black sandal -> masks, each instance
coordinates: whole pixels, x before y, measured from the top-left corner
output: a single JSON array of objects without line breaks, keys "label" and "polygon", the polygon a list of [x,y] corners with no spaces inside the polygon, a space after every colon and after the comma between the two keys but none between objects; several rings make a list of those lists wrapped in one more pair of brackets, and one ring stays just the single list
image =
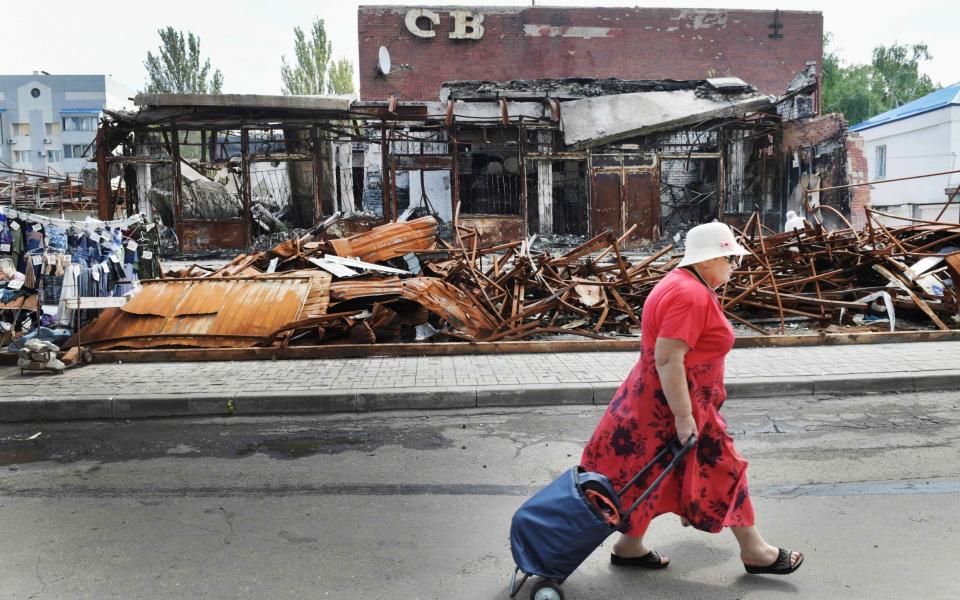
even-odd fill
[{"label": "black sandal", "polygon": [[669,565],[669,561],[663,563],[661,556],[655,551],[651,551],[640,557],[624,557],[611,553],[610,560],[611,564],[618,566],[624,566],[637,567],[649,569],[661,569],[665,568]]},{"label": "black sandal", "polygon": [[772,564],[765,566],[760,566],[744,565],[747,573],[752,574],[762,574],[785,575],[792,573],[798,569],[802,564],[804,559],[804,554],[800,553],[796,563],[791,565],[791,558],[792,552],[779,547],[779,554],[776,560]]}]

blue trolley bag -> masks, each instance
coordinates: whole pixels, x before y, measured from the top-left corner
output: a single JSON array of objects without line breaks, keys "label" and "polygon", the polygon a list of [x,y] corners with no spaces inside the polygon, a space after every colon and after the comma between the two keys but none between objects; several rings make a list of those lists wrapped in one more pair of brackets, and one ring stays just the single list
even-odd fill
[{"label": "blue trolley bag", "polygon": [[[511,549],[516,567],[510,589],[510,597],[514,596],[532,574],[560,584],[608,537],[622,526],[637,507],[650,496],[681,459],[696,443],[696,436],[692,436],[682,447],[675,439],[617,492],[605,475],[586,471],[580,466],[571,468],[523,504],[513,516],[510,533]],[[620,511],[620,502],[624,494],[670,452],[674,453],[673,459],[639,498],[624,513]],[[603,490],[605,496],[615,505],[617,516],[610,522],[588,500],[583,487],[588,483]],[[523,579],[516,585],[517,573],[523,573]]]}]

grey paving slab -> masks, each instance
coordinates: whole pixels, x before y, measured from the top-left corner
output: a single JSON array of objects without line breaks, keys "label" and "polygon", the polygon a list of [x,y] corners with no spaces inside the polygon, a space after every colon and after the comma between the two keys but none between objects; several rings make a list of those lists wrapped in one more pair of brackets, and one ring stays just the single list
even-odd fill
[{"label": "grey paving slab", "polygon": [[[238,414],[473,407],[480,403],[505,405],[587,403],[606,404],[638,359],[637,351],[427,357],[386,357],[315,360],[178,363],[135,363],[97,364],[69,370],[63,375],[21,375],[15,367],[0,367],[0,422],[38,419],[117,418],[203,414]],[[960,388],[960,342],[927,342],[872,345],[734,349],[727,358],[725,377],[730,397],[927,390]]]}]

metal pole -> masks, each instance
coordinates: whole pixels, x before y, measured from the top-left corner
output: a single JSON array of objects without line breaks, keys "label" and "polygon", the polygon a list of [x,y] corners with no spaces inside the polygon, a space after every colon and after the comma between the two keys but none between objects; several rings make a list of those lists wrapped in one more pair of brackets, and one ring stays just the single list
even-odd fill
[{"label": "metal pole", "polygon": [[241,189],[243,209],[244,235],[245,245],[249,246],[251,242],[251,230],[252,226],[251,211],[251,197],[252,195],[251,184],[249,144],[249,130],[245,128],[241,128],[241,149],[242,189]]},{"label": "metal pole", "polygon": [[525,236],[530,235],[528,207],[527,175],[526,164],[527,130],[523,125],[522,121],[518,124],[519,144],[519,172],[520,198]]},{"label": "metal pole", "polygon": [[457,211],[457,207],[460,202],[460,184],[459,177],[460,173],[458,153],[458,144],[451,124],[448,134],[448,138],[452,139],[451,143],[452,153],[452,167],[451,174],[452,178],[451,187],[452,192],[451,199],[451,215],[455,215]]},{"label": "metal pole", "polygon": [[389,144],[387,140],[386,125],[383,121],[381,127],[381,169],[382,191],[382,210],[385,223],[392,220],[390,213],[391,209],[392,195],[390,191],[390,174],[388,158],[389,148]]},{"label": "metal pole", "polygon": [[172,159],[172,173],[173,179],[172,186],[172,190],[174,205],[174,216],[175,220],[174,229],[177,235],[178,245],[182,248],[183,232],[181,224],[182,203],[181,192],[181,176],[180,153],[178,131],[175,127],[170,130]]},{"label": "metal pole", "polygon": [[957,173],[960,173],[960,169],[950,171],[934,173],[890,179],[877,180],[860,183],[820,188],[805,190],[806,193],[820,192],[839,189],[845,189],[853,187],[893,182],[945,175]]},{"label": "metal pole", "polygon": [[940,219],[954,200],[960,190],[960,185],[958,185],[950,195],[947,201],[935,220],[939,221]]},{"label": "metal pole", "polygon": [[[313,126],[311,136],[312,140],[313,154],[314,196],[314,213],[312,226],[322,222],[323,208],[323,195],[322,191],[323,183],[323,178],[322,143],[319,134],[319,128]],[[334,212],[336,212],[336,205],[334,205]]]},{"label": "metal pole", "polygon": [[209,130],[208,144],[209,142],[208,154],[210,162],[217,162],[217,130]]},{"label": "metal pole", "polygon": [[110,196],[109,180],[107,171],[106,154],[106,135],[103,122],[97,129],[96,140],[97,181],[98,215],[101,220],[111,220],[113,211]]},{"label": "metal pole", "polygon": [[718,147],[720,151],[720,157],[718,163],[718,195],[719,199],[718,204],[718,212],[717,219],[722,222],[725,208],[727,190],[726,179],[726,157],[728,148],[726,144],[727,140],[722,129],[717,131],[718,141]]}]

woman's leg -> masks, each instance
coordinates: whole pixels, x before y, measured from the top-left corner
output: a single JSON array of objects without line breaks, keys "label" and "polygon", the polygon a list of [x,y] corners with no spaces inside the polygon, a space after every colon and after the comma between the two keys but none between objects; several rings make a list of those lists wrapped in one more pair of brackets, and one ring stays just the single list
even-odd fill
[{"label": "woman's leg", "polygon": [[[764,540],[756,527],[757,526],[730,527],[740,547],[740,556],[743,563],[750,566],[765,566],[773,564],[779,556],[779,549],[769,544]],[[797,564],[801,557],[800,553],[792,551],[790,559],[792,566]]]},{"label": "woman's leg", "polygon": [[[623,533],[615,543],[612,550],[613,554],[623,558],[643,557],[652,551],[643,544],[643,536],[630,536]],[[669,563],[669,558],[661,555],[660,560],[663,565]]]}]

